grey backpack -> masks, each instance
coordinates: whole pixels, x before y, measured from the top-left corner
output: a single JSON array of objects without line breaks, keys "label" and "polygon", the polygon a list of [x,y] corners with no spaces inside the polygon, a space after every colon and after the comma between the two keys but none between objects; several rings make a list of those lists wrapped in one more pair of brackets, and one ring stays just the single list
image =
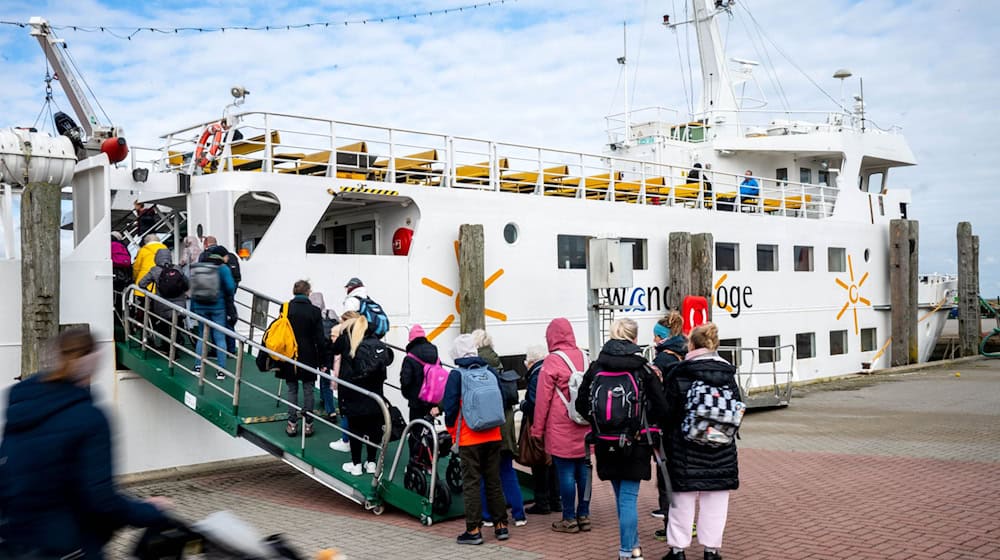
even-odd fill
[{"label": "grey backpack", "polygon": [[461,411],[462,419],[469,428],[474,431],[482,431],[503,425],[505,421],[505,415],[503,398],[497,378],[486,366],[471,368],[460,368],[462,388],[461,395]]},{"label": "grey backpack", "polygon": [[203,304],[213,304],[217,302],[220,294],[220,281],[218,267],[220,265],[199,262],[191,264],[190,269],[190,297],[195,302]]}]

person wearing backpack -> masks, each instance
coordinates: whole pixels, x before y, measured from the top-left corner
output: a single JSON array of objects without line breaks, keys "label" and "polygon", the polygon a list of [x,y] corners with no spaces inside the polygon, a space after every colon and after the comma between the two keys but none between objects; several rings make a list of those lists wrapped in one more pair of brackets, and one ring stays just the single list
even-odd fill
[{"label": "person wearing backpack", "polygon": [[[208,262],[195,263],[191,267],[191,274],[189,279],[191,303],[191,312],[213,323],[226,326],[226,300],[234,295],[235,287],[231,273],[219,255],[209,253]],[[224,332],[209,327],[209,334],[216,350],[216,361],[220,369],[216,373],[217,380],[224,380],[226,376],[223,371],[226,365],[226,338]],[[204,341],[202,324],[198,323],[194,326],[197,339],[196,350],[195,372],[200,372],[202,367],[201,358]]]},{"label": "person wearing backpack", "polygon": [[[142,244],[132,263],[132,282],[137,282],[147,274],[155,265],[155,255],[159,250],[168,248],[164,244],[160,242],[158,235],[154,233],[151,233],[142,238]],[[140,293],[134,290],[134,294],[138,297],[145,297]]]},{"label": "person wearing backpack", "polygon": [[382,307],[368,296],[367,289],[359,278],[353,276],[344,287],[347,293],[343,303],[344,313],[357,312],[365,317],[369,324],[369,328],[376,337],[380,339],[386,335],[389,329],[389,322],[387,314]]},{"label": "person wearing backpack", "polygon": [[121,304],[121,292],[133,281],[132,274],[132,264],[131,255],[121,233],[117,231],[112,231],[110,248],[111,254],[113,278],[114,304],[116,310],[120,310]]},{"label": "person wearing backpack", "polygon": [[[524,526],[527,522],[523,499],[517,474],[513,466],[514,455],[518,451],[513,407],[518,403],[519,398],[517,386],[520,378],[516,371],[508,371],[504,369],[499,356],[493,347],[492,337],[483,329],[476,329],[471,333],[477,346],[477,355],[487,363],[497,376],[504,402],[505,422],[501,428],[500,473],[502,488],[506,503],[510,504],[515,526]],[[484,506],[483,517],[485,526],[493,526],[493,520]],[[485,482],[480,482],[480,493],[482,504],[486,503],[486,493]]]},{"label": "person wearing backpack", "polygon": [[401,365],[400,376],[401,392],[408,402],[410,421],[430,415],[436,415],[440,403],[428,402],[421,399],[420,395],[425,383],[425,371],[428,367],[440,364],[438,348],[426,338],[426,333],[420,324],[413,324],[409,330],[409,341],[406,347],[406,354]]},{"label": "person wearing backpack", "polygon": [[[562,512],[562,507],[557,476],[555,467],[551,462],[551,456],[548,456],[548,462],[530,465],[532,475],[535,503],[524,511],[530,514],[548,515],[553,511]],[[521,438],[531,438],[530,429],[534,422],[534,415],[537,399],[537,387],[544,359],[548,354],[546,346],[540,345],[532,345],[527,348],[524,363],[527,370],[525,397],[519,408],[523,412]],[[523,452],[517,461],[523,463],[525,459]]]},{"label": "person wearing backpack", "polygon": [[556,318],[551,321],[546,331],[546,341],[550,353],[544,360],[539,378],[532,430],[533,437],[544,438],[546,451],[551,455],[557,473],[558,487],[562,505],[562,519],[552,523],[552,530],[557,532],[572,533],[591,530],[590,504],[585,495],[590,473],[586,463],[587,451],[585,439],[590,429],[589,424],[581,424],[570,417],[575,410],[575,403],[571,402],[570,379],[576,372],[578,380],[585,367],[583,352],[577,346],[572,326],[566,318]]},{"label": "person wearing backpack", "polygon": [[[331,336],[332,329],[339,321],[325,305],[325,299],[322,293],[313,291],[308,296],[309,300],[320,312],[322,324],[323,342],[325,357],[321,365],[331,376],[334,369],[334,357],[331,349],[332,345]],[[321,399],[327,419],[335,422],[337,418],[336,409],[336,404],[333,394],[333,383],[331,379],[320,377],[319,382]]]},{"label": "person wearing backpack", "polygon": [[[322,371],[326,369],[325,365],[330,358],[328,336],[323,334],[323,325],[320,311],[310,300],[311,285],[306,280],[297,280],[293,286],[293,298],[287,303],[287,318],[294,334],[297,350],[296,362]],[[279,368],[275,376],[285,381],[286,391],[284,398],[289,402],[286,434],[290,437],[298,436],[298,420],[302,417],[305,437],[311,437],[314,433],[312,417],[304,412],[312,413],[314,409],[316,375],[310,371],[299,367],[284,360],[279,362]],[[298,396],[300,384],[302,391],[302,401],[300,410]]]},{"label": "person wearing backpack", "polygon": [[[205,249],[200,258],[205,262],[211,255],[215,255],[221,258],[221,262],[229,269],[234,285],[234,289],[233,294],[226,298],[226,319],[225,324],[230,330],[234,330],[238,319],[238,315],[235,303],[235,287],[238,287],[241,280],[241,276],[238,257],[230,252],[223,246],[217,244],[213,244]],[[226,348],[229,353],[236,353],[236,348],[235,339],[226,335]],[[210,239],[215,240],[214,236],[205,239]]]},{"label": "person wearing backpack", "polygon": [[660,380],[651,369],[642,354],[642,349],[637,345],[638,327],[634,319],[622,318],[612,323],[611,336],[585,374],[576,403],[576,410],[582,415],[591,419],[593,444],[597,463],[597,477],[611,482],[616,498],[619,527],[619,559],[638,559],[643,557],[639,542],[637,500],[641,481],[651,479],[650,462],[656,440],[648,433],[649,426],[660,425],[667,412],[667,405]]},{"label": "person wearing backpack", "polygon": [[[333,327],[331,335],[333,339],[332,351],[341,358],[339,380],[371,392],[384,399],[383,387],[387,377],[387,368],[393,361],[394,355],[391,349],[374,336],[365,317],[360,316],[347,319]],[[339,382],[338,393],[341,414],[346,417],[351,434],[350,445],[351,462],[341,465],[344,471],[354,476],[360,476],[363,472],[375,474],[378,449],[371,443],[382,442],[384,430],[388,430],[381,408],[375,400]],[[367,451],[367,461],[362,464],[362,449],[363,443]]]},{"label": "person wearing backpack", "polygon": [[481,545],[483,541],[481,528],[483,523],[480,490],[480,481],[485,480],[487,508],[494,523],[494,533],[497,540],[509,540],[508,518],[500,476],[501,427],[505,421],[503,401],[496,375],[478,355],[478,348],[471,334],[461,334],[453,341],[452,352],[457,367],[450,372],[442,404],[446,424],[459,449],[463,475],[462,483],[466,531],[457,537],[457,544]]},{"label": "person wearing backpack", "polygon": [[[172,264],[172,255],[169,249],[164,248],[157,251],[154,258],[155,265],[136,283],[139,287],[155,293],[169,302],[182,308],[186,308],[186,298],[190,283],[181,270]],[[153,329],[164,338],[157,337],[153,345],[159,349],[164,349],[169,345],[171,308],[161,302],[154,300],[151,310],[154,317],[151,318]],[[182,326],[182,316],[178,320],[178,326]]]},{"label": "person wearing backpack", "polygon": [[[660,319],[653,327],[653,342],[656,353],[653,363],[659,370],[665,383],[674,368],[683,360],[687,352],[688,341],[683,332],[683,317],[676,311],[672,311],[665,317]],[[663,475],[660,469],[656,469],[657,490],[659,495],[658,504],[658,509],[651,512],[652,517],[663,519],[664,527],[654,532],[654,539],[666,542],[667,518],[670,502]]]},{"label": "person wearing backpack", "polygon": [[697,383],[717,388],[738,389],[735,376],[736,368],[717,354],[719,342],[717,327],[711,322],[692,329],[687,355],[665,379],[665,390],[670,412],[663,425],[666,451],[670,458],[668,469],[674,492],[668,519],[667,543],[670,548],[664,560],[685,560],[684,549],[691,545],[696,503],[699,507],[697,524],[698,540],[705,548],[704,560],[721,560],[720,550],[728,511],[729,492],[739,488],[738,458],[735,438],[723,445],[708,445],[689,440],[682,426],[688,413],[689,390]]}]

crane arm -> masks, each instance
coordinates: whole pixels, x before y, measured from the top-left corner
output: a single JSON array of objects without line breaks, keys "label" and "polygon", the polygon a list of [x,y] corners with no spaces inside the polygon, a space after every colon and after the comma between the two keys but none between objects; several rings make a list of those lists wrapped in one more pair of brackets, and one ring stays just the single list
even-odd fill
[{"label": "crane arm", "polygon": [[77,116],[81,126],[88,137],[95,137],[95,131],[103,132],[110,129],[101,123],[96,113],[87,98],[77,76],[72,70],[65,55],[59,47],[65,48],[65,41],[54,36],[51,28],[46,20],[40,17],[32,17],[29,21],[31,35],[36,37],[48,61],[55,71],[67,97]]}]

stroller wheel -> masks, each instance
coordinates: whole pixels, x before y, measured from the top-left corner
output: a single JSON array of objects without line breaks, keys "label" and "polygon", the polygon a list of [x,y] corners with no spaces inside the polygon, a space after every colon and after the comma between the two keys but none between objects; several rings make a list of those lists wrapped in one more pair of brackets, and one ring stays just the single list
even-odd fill
[{"label": "stroller wheel", "polygon": [[404,488],[405,488],[414,492],[421,496],[427,496],[428,491],[427,484],[427,478],[424,472],[414,465],[411,464],[407,466],[404,476]]},{"label": "stroller wheel", "polygon": [[457,456],[453,455],[446,469],[446,481],[448,486],[453,493],[458,494],[462,492],[462,483],[463,479],[461,463]]},{"label": "stroller wheel", "polygon": [[435,485],[435,489],[432,507],[433,512],[438,515],[443,515],[447,514],[451,506],[451,493],[447,485],[438,480]]}]

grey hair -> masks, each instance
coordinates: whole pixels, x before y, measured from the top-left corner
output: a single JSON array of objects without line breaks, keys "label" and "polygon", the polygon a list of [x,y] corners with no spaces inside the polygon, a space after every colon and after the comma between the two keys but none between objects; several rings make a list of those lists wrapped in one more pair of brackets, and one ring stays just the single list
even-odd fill
[{"label": "grey hair", "polygon": [[143,237],[142,244],[144,245],[155,242],[160,242],[160,239],[157,233],[148,233]]},{"label": "grey hair", "polygon": [[526,350],[526,355],[525,362],[528,364],[532,364],[545,358],[548,353],[545,346],[535,344],[537,345],[530,345]]},{"label": "grey hair", "polygon": [[477,348],[481,348],[489,346],[492,347],[493,343],[492,337],[483,329],[477,329],[470,333],[473,337],[475,341]]}]

